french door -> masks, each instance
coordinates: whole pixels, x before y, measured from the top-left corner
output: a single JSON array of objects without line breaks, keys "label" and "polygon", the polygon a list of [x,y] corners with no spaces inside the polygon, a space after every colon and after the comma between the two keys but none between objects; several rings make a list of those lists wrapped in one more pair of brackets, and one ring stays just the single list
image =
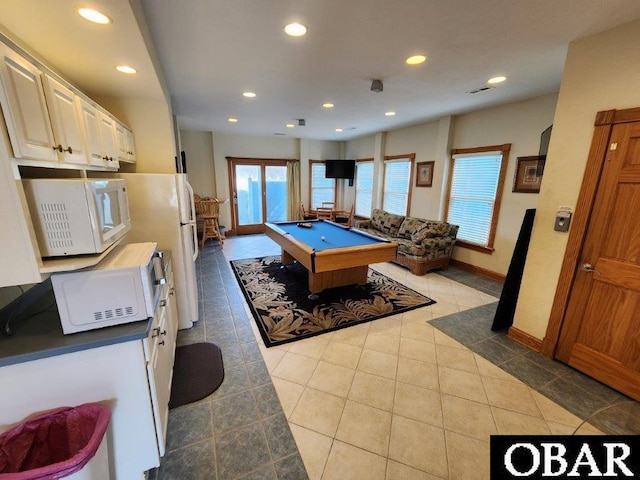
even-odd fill
[{"label": "french door", "polygon": [[238,158],[229,158],[229,176],[231,184],[232,200],[232,216],[233,228],[237,234],[252,234],[264,232],[264,222],[287,221],[287,165],[285,160],[273,160]]}]

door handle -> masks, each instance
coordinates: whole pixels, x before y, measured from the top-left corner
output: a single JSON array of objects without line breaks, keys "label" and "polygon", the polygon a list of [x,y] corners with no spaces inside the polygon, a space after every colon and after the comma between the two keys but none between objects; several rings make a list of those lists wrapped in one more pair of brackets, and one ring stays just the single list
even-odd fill
[{"label": "door handle", "polygon": [[592,264],[588,263],[584,263],[581,267],[582,270],[586,272],[594,272],[595,270],[595,269]]}]

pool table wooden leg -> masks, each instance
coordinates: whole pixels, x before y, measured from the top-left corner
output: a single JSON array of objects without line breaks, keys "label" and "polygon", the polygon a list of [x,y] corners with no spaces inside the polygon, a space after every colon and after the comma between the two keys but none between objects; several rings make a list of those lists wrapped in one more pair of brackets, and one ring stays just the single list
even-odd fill
[{"label": "pool table wooden leg", "polygon": [[315,273],[309,272],[309,289],[313,295],[325,289],[330,288],[355,284],[367,284],[367,279],[368,265],[350,268],[323,272]]}]

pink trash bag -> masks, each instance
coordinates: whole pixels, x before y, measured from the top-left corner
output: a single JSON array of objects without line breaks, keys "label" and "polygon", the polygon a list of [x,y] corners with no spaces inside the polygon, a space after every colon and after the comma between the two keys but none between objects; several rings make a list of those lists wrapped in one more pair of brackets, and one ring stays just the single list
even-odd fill
[{"label": "pink trash bag", "polygon": [[34,417],[0,435],[0,480],[55,480],[66,477],[82,469],[93,457],[100,445],[112,414],[107,408],[94,404],[85,404],[75,407],[62,407]]}]

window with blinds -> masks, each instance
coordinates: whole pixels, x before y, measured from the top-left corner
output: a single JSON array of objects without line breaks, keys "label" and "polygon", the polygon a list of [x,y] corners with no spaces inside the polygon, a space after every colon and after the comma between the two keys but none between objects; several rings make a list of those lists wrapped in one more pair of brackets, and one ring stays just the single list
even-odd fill
[{"label": "window with blinds", "polygon": [[358,161],[356,164],[355,189],[355,215],[363,217],[370,217],[372,210],[373,180],[374,182],[374,165],[373,161]]},{"label": "window with blinds", "polygon": [[310,208],[315,209],[322,206],[322,202],[335,202],[335,179],[325,178],[325,162],[312,161],[310,164],[310,177],[311,181],[310,190]]},{"label": "window with blinds", "polygon": [[408,204],[411,185],[411,174],[413,162],[411,158],[396,158],[392,159],[385,159],[384,166],[383,210],[387,212],[402,215],[408,215]]},{"label": "window with blinds", "polygon": [[492,249],[495,234],[493,230],[495,226],[494,217],[498,217],[499,199],[502,189],[506,163],[505,157],[509,150],[496,151],[494,146],[494,151],[477,151],[470,153],[453,153],[452,157],[451,180],[448,194],[447,213],[447,221],[459,226],[458,240],[487,249]]}]

